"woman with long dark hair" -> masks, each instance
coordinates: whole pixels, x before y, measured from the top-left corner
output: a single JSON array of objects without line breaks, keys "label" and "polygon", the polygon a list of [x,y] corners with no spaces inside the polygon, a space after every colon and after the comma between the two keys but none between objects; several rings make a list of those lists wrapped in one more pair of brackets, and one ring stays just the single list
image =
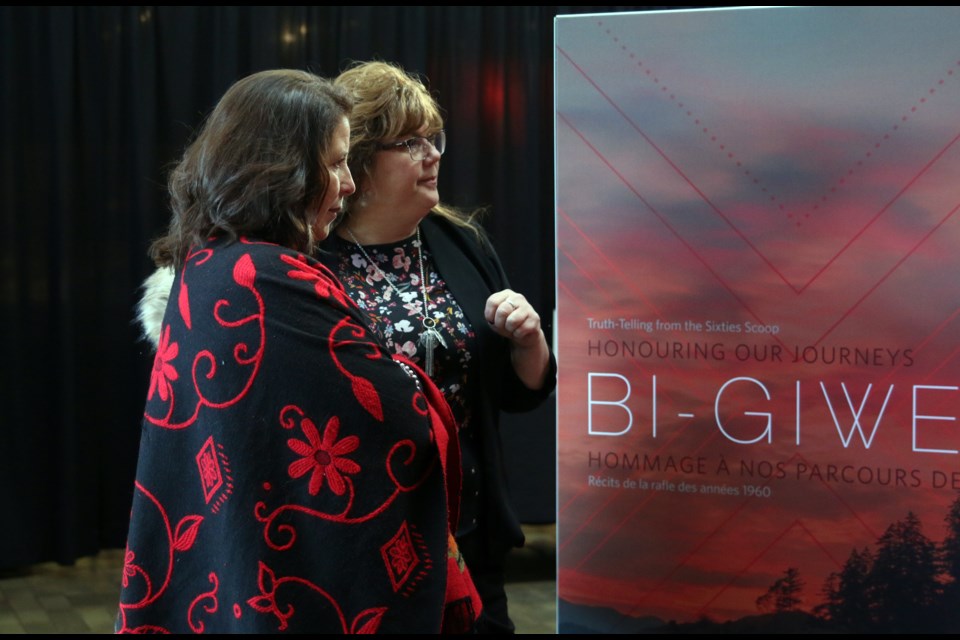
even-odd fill
[{"label": "woman with long dark hair", "polygon": [[117,624],[117,632],[462,632],[471,630],[482,606],[453,541],[451,526],[457,518],[460,465],[453,417],[436,387],[411,359],[386,353],[334,274],[311,256],[355,188],[348,163],[351,96],[328,81],[303,71],[275,70],[253,74],[233,84],[216,106],[170,176],[171,224],[151,248],[161,274],[173,272],[173,282],[144,303],[167,299],[161,316],[140,315],[157,346],[145,409]]}]

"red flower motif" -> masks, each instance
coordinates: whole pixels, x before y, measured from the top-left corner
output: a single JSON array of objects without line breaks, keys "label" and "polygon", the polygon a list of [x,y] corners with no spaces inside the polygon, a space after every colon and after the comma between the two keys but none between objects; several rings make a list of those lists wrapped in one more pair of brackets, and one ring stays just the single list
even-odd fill
[{"label": "red flower motif", "polygon": [[309,264],[303,256],[296,258],[286,255],[280,255],[282,261],[293,267],[287,274],[290,278],[307,282],[312,284],[318,296],[322,298],[334,298],[341,306],[356,307],[336,277],[328,268],[319,263]]},{"label": "red flower motif", "polygon": [[137,573],[137,568],[134,564],[135,554],[127,548],[125,552],[122,579],[122,585],[124,588],[128,587],[130,578],[134,577]]},{"label": "red flower motif", "polygon": [[308,442],[295,439],[288,439],[288,446],[298,455],[303,456],[289,465],[288,472],[292,478],[299,478],[312,471],[308,488],[311,495],[317,495],[322,487],[325,477],[331,490],[337,495],[343,495],[346,489],[345,479],[341,473],[356,474],[361,470],[360,465],[344,456],[356,450],[359,445],[359,437],[350,436],[338,441],[339,420],[335,415],[327,422],[322,440],[314,423],[306,417],[302,422],[302,428]]},{"label": "red flower motif", "polygon": [[159,393],[160,399],[166,402],[170,394],[170,380],[178,380],[178,373],[170,363],[178,356],[179,348],[177,343],[169,343],[170,328],[168,324],[162,333],[153,366],[148,393],[148,400],[152,399],[155,390]]}]

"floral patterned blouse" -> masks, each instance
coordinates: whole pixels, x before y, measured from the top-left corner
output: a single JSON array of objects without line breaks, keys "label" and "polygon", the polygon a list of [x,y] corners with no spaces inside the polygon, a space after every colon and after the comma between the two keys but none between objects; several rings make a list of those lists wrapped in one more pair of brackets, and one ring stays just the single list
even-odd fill
[{"label": "floral patterned blouse", "polygon": [[[370,320],[370,327],[388,349],[405,355],[425,369],[426,353],[420,337],[424,329],[424,295],[421,287],[420,252],[421,246],[415,235],[399,242],[377,245],[364,245],[362,252],[357,244],[332,234],[334,258],[321,258],[338,276],[349,295]],[[477,347],[477,341],[473,327],[434,266],[429,249],[423,246],[423,272],[427,281],[427,312],[434,320],[446,346],[436,345],[434,353],[434,370],[431,378],[447,400],[457,424],[461,451],[462,483],[460,517],[457,536],[476,530],[483,487],[476,430],[471,428],[471,411],[464,388],[469,384],[471,355]],[[376,266],[369,264],[367,256],[375,262]],[[389,278],[393,286],[384,281]]]},{"label": "floral patterned blouse", "polygon": [[[363,246],[366,256],[356,244],[335,235],[338,258],[336,271],[351,298],[370,318],[370,326],[388,348],[399,354],[404,354],[425,369],[425,348],[420,338],[424,330],[424,295],[421,288],[420,245],[416,235],[396,243]],[[475,334],[467,318],[433,265],[429,250],[423,247],[423,268],[427,283],[427,313],[434,319],[445,344],[435,347],[433,379],[446,398],[461,429],[468,427],[469,409],[463,389],[468,382],[469,363],[475,344]],[[367,256],[376,262],[375,266],[368,263]],[[384,280],[384,275],[391,280],[393,287]]]}]

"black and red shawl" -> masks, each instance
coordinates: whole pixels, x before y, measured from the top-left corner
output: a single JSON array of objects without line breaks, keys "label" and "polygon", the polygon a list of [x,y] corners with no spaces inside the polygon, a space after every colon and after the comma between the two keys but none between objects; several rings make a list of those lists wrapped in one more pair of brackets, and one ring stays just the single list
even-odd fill
[{"label": "black and red shawl", "polygon": [[272,244],[242,240],[237,242],[213,241],[192,252],[176,276],[165,315],[147,394],[117,623],[117,632],[195,632],[428,633],[468,631],[479,612],[479,601],[449,533],[456,520],[460,466],[452,416],[436,387],[412,363],[389,356],[368,333],[359,313],[334,276],[316,260]]}]

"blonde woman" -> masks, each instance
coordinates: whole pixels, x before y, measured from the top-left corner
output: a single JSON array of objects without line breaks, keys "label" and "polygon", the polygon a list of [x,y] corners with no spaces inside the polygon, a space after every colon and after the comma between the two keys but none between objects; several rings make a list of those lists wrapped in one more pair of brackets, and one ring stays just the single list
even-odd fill
[{"label": "blonde woman", "polygon": [[438,177],[447,137],[438,105],[420,79],[395,65],[375,61],[354,64],[334,80],[352,96],[350,167],[358,189],[345,200],[344,211],[318,257],[334,271],[365,316],[366,325],[392,353],[406,355],[423,368],[442,391],[457,421],[464,479],[456,539],[484,602],[479,632],[513,632],[504,589],[504,564],[509,548],[523,544],[523,533],[507,498],[499,431],[499,412],[531,410],[548,397],[556,385],[556,364],[549,350],[538,313],[521,293],[512,290],[494,249],[477,223],[470,217],[440,202]]}]

